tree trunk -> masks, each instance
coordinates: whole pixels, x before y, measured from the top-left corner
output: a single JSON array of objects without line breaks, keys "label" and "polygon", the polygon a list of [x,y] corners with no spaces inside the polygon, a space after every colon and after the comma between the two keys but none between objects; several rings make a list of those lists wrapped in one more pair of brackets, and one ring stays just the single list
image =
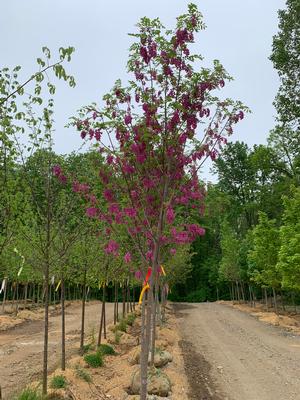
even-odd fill
[{"label": "tree trunk", "polygon": [[236,290],[238,302],[240,305],[241,302],[240,297],[240,293],[239,284],[237,280],[236,283]]},{"label": "tree trunk", "polygon": [[4,286],[4,290],[2,304],[2,311],[3,315],[5,313],[5,309],[6,297],[7,293],[8,279],[6,279]]},{"label": "tree trunk", "polygon": [[14,308],[16,293],[16,282],[14,282],[13,285],[13,294],[11,308],[12,313],[14,309]]},{"label": "tree trunk", "polygon": [[28,282],[26,282],[24,290],[24,303],[25,309],[27,305],[28,293]]},{"label": "tree trunk", "polygon": [[38,283],[37,288],[37,305],[39,305],[40,299],[40,286]]},{"label": "tree trunk", "polygon": [[282,290],[280,290],[281,301],[282,309],[285,313],[285,310],[286,312],[284,302],[284,298]]},{"label": "tree trunk", "polygon": [[251,288],[249,284],[248,286],[249,294],[249,299],[251,307],[253,307],[253,301],[251,292]]},{"label": "tree trunk", "polygon": [[106,286],[104,283],[103,297],[103,301],[104,307],[103,312],[104,310],[103,321],[103,326],[104,338],[105,340],[107,336],[106,335]]},{"label": "tree trunk", "polygon": [[156,323],[157,321],[156,316],[158,297],[158,289],[156,284],[155,287],[155,292],[154,299],[152,307],[152,317],[151,336],[151,366],[155,365],[154,364],[155,349],[156,333]]},{"label": "tree trunk", "polygon": [[135,311],[135,287],[133,284],[133,308]]},{"label": "tree trunk", "polygon": [[119,319],[119,301],[118,303],[119,296],[119,287],[117,283],[117,296],[116,311],[116,320],[118,323]]},{"label": "tree trunk", "polygon": [[62,331],[61,352],[62,350],[61,359],[61,368],[64,372],[65,370],[65,286],[64,277],[62,277],[61,282],[61,307],[62,327]]},{"label": "tree trunk", "polygon": [[84,278],[82,294],[82,307],[81,326],[80,345],[80,350],[81,354],[83,354],[84,342],[85,321],[85,310],[86,292],[86,276],[87,272],[85,267],[84,274]]},{"label": "tree trunk", "polygon": [[[142,312],[141,335],[141,353],[140,357],[141,373],[141,381],[140,400],[146,400],[147,398],[147,377],[148,361],[149,349],[147,348],[146,327],[146,299],[147,295],[145,292],[145,294],[142,301]],[[147,311],[147,315],[148,317],[148,313]]]},{"label": "tree trunk", "polygon": [[277,298],[275,289],[273,287],[272,289],[273,293],[274,305],[275,309],[275,313],[278,314]]},{"label": "tree trunk", "polygon": [[294,311],[297,315],[297,309],[295,299],[295,292],[292,292],[291,297],[292,295],[292,304],[294,308]]},{"label": "tree trunk", "polygon": [[130,311],[130,288],[128,280],[126,286],[127,284],[127,306],[126,311],[127,309],[127,315]]},{"label": "tree trunk", "polygon": [[100,325],[99,329],[98,340],[97,344],[99,347],[101,343],[102,333],[105,321],[105,284],[103,287],[103,296],[102,301],[101,314]]},{"label": "tree trunk", "polygon": [[242,281],[240,284],[240,285],[242,296],[243,301],[245,304],[246,300],[244,288],[244,285]]},{"label": "tree trunk", "polygon": [[126,306],[126,286],[125,282],[123,282],[122,293],[122,299],[123,303],[122,312],[122,318],[125,318]]},{"label": "tree trunk", "polygon": [[114,289],[114,325],[116,325],[117,319],[117,282],[115,282]]},{"label": "tree trunk", "polygon": [[44,321],[44,341],[43,362],[43,388],[42,390],[44,395],[48,394],[47,393],[47,388],[48,360],[48,341],[49,319],[49,292],[48,288],[49,272],[49,265],[47,261],[45,271],[45,295],[44,314],[45,312]]},{"label": "tree trunk", "polygon": [[267,290],[265,287],[264,289],[265,303],[266,307],[266,311],[270,310],[268,308],[268,299]]}]

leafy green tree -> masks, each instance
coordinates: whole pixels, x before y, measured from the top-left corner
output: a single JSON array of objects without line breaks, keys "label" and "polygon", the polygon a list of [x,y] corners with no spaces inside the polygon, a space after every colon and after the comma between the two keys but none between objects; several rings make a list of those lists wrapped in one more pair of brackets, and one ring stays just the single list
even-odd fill
[{"label": "leafy green tree", "polygon": [[287,0],[286,9],[278,11],[279,19],[279,33],[273,37],[273,46],[270,58],[275,68],[278,72],[281,82],[279,90],[274,103],[277,111],[277,125],[271,133],[269,140],[275,147],[280,157],[285,161],[289,168],[291,174],[299,180],[300,168],[300,100],[300,4],[299,0]]},{"label": "leafy green tree", "polygon": [[248,146],[248,145],[242,142],[236,142],[232,143],[229,143],[223,151],[221,155],[215,162],[214,170],[218,175],[219,182],[218,183],[219,189],[230,196],[231,204],[235,206],[232,207],[230,220],[239,231],[244,232],[255,223],[255,204],[256,192],[255,171],[250,160],[250,155],[251,151]]},{"label": "leafy green tree", "polygon": [[221,234],[221,243],[222,258],[220,264],[220,274],[226,281],[231,282],[238,282],[240,279],[240,273],[238,260],[238,256],[240,247],[240,243],[235,232],[231,227],[226,220],[222,223]]},{"label": "leafy green tree", "polygon": [[276,312],[277,310],[276,293],[275,291],[281,287],[281,276],[276,267],[278,259],[278,255],[280,244],[279,230],[275,220],[270,220],[265,213],[261,212],[259,214],[259,222],[253,230],[253,249],[249,251],[248,255],[249,267],[249,273],[252,280],[261,287],[268,287],[272,288],[274,297]]},{"label": "leafy green tree", "polygon": [[283,224],[280,229],[281,248],[280,246],[278,265],[278,269],[282,275],[282,284],[284,288],[295,290],[300,290],[300,188],[293,188],[293,197],[284,197],[284,205]]}]

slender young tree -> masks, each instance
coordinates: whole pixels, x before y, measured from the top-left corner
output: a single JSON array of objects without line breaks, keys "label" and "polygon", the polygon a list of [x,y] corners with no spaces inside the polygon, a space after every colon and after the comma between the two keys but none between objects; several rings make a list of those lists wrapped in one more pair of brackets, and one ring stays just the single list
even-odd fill
[{"label": "slender young tree", "polygon": [[[77,181],[74,190],[93,200],[87,208],[88,215],[103,220],[108,226],[108,235],[117,231],[120,225],[125,226],[127,234],[140,257],[140,273],[145,278],[150,264],[151,268],[147,298],[144,335],[142,335],[141,372],[141,399],[145,400],[147,393],[147,368],[153,308],[154,290],[158,277],[160,255],[163,248],[172,249],[172,244],[187,244],[204,234],[204,229],[191,221],[185,210],[187,206],[202,212],[204,190],[198,179],[198,171],[208,157],[213,159],[217,156],[219,147],[226,143],[226,136],[231,134],[235,123],[244,118],[245,107],[239,102],[217,99],[216,94],[230,78],[220,63],[215,60],[213,69],[194,67],[195,61],[199,61],[202,57],[190,54],[189,45],[194,42],[194,35],[204,27],[201,15],[194,4],[190,4],[187,13],[177,18],[176,30],[166,30],[158,19],[142,18],[138,25],[138,32],[131,35],[135,40],[130,49],[128,68],[135,78],[125,88],[118,80],[112,91],[104,96],[105,105],[101,109],[93,105],[83,108],[74,122],[84,140],[95,140],[105,160],[99,174],[103,186],[102,195],[95,200],[93,188]],[[105,250],[108,255],[119,256],[121,244],[115,238],[108,238]],[[128,261],[133,257],[128,251],[124,256]]]}]

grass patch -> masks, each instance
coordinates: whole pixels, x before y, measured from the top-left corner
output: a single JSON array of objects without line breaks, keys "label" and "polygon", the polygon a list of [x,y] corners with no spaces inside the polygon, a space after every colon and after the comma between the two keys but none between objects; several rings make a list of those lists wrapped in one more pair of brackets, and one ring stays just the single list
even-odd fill
[{"label": "grass patch", "polygon": [[115,355],[116,353],[112,346],[105,344],[100,344],[100,346],[98,346],[98,350],[100,351],[102,355]]},{"label": "grass patch", "polygon": [[126,320],[126,324],[130,326],[132,326],[136,318],[136,315],[132,313],[131,313],[127,315]]},{"label": "grass patch", "polygon": [[83,354],[85,354],[92,350],[94,348],[94,344],[90,343],[89,343],[85,345],[84,345],[82,349]]},{"label": "grass patch", "polygon": [[50,387],[54,389],[61,389],[66,387],[67,385],[67,383],[65,377],[62,375],[57,375],[53,377],[51,381]]},{"label": "grass patch", "polygon": [[103,357],[101,353],[101,352],[98,351],[98,352],[90,354],[88,354],[84,356],[84,360],[90,367],[95,368],[103,366]]},{"label": "grass patch", "polygon": [[115,342],[116,344],[120,344],[121,337],[122,335],[120,331],[116,330],[115,333]]},{"label": "grass patch", "polygon": [[123,332],[126,332],[127,328],[127,324],[126,319],[121,319],[119,323],[117,324],[115,329]]},{"label": "grass patch", "polygon": [[92,382],[92,378],[90,374],[83,368],[81,368],[78,364],[76,367],[76,376],[85,381],[88,383],[90,383]]},{"label": "grass patch", "polygon": [[42,400],[42,396],[35,390],[31,389],[24,389],[16,398],[15,396],[15,400]]}]

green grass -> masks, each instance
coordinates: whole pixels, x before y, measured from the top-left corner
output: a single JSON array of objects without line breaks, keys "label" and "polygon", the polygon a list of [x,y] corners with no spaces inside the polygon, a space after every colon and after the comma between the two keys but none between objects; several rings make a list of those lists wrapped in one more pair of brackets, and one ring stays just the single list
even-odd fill
[{"label": "green grass", "polygon": [[115,333],[115,342],[116,344],[120,344],[121,336],[122,336],[120,331],[116,330]]},{"label": "green grass", "polygon": [[131,313],[127,315],[126,320],[127,325],[132,326],[136,318],[136,315],[132,313]]},{"label": "green grass", "polygon": [[65,377],[61,375],[57,375],[53,377],[51,381],[50,387],[54,389],[61,389],[66,387],[67,385],[67,383]]},{"label": "green grass", "polygon": [[42,397],[36,390],[30,389],[25,389],[14,399],[17,400],[41,400],[42,398]]},{"label": "green grass", "polygon": [[81,368],[78,364],[76,367],[76,376],[85,381],[88,383],[90,383],[92,382],[92,378],[90,374],[83,368]]},{"label": "green grass", "polygon": [[121,319],[119,323],[117,324],[115,329],[120,331],[125,332],[127,331],[127,324],[126,319]]},{"label": "green grass", "polygon": [[90,367],[95,368],[103,366],[103,357],[101,353],[102,352],[95,352],[97,353],[88,354],[84,356],[84,359],[85,361]]},{"label": "green grass", "polygon": [[83,354],[86,354],[87,353],[94,348],[94,345],[91,343],[84,345],[82,351],[83,349]]},{"label": "green grass", "polygon": [[116,353],[112,346],[105,344],[101,344],[98,348],[98,349],[101,353],[103,355],[115,355]]}]

